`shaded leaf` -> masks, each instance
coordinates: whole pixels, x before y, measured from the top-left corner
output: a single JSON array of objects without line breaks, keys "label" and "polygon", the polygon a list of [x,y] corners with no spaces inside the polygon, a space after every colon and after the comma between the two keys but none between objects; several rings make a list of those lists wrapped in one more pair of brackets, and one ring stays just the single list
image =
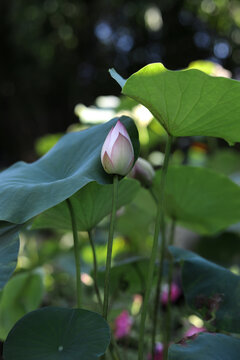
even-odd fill
[{"label": "shaded leaf", "polygon": [[233,360],[239,360],[240,344],[240,339],[225,335],[221,334],[202,333],[195,337],[189,338],[184,341],[180,344],[171,345],[169,351],[168,360]]},{"label": "shaded leaf", "polygon": [[[125,292],[133,294],[139,293],[143,293],[145,291],[148,271],[149,263],[149,259],[144,258],[134,257],[117,263],[112,266],[111,270],[110,285],[110,289],[112,293],[119,291]],[[105,273],[105,269],[100,269],[98,273],[98,282],[100,286],[104,287]]]},{"label": "shaded leaf", "polygon": [[217,263],[224,266],[230,266],[234,264],[238,264],[240,260],[240,235],[229,231],[218,234],[214,236],[202,236],[194,247],[194,251],[198,253],[201,256],[209,260]]},{"label": "shaded leaf", "polygon": [[240,334],[240,277],[236,275],[224,268],[206,260],[198,255],[186,250],[174,247],[168,248],[176,261],[182,264],[181,272],[183,289],[187,304],[188,304],[193,311],[205,320],[208,321],[218,330],[226,331]]},{"label": "shaded leaf", "polygon": [[16,324],[9,334],[4,345],[3,354],[5,360],[72,360],[95,360],[99,359],[101,355],[105,353],[107,347],[110,341],[110,330],[108,324],[99,314],[85,310],[79,309],[68,309],[53,307],[51,308],[43,308],[30,313],[25,316],[20,320]]},{"label": "shaded leaf", "polygon": [[[112,176],[105,173],[102,167],[100,159],[100,154],[103,143],[111,127],[115,125],[118,119],[115,118],[108,122],[83,131],[71,133],[64,136],[59,141],[47,154],[37,161],[31,164],[27,164],[23,162],[19,162],[9,168],[0,174],[0,219],[16,223],[22,223],[48,209],[60,203],[71,196],[84,186],[90,182],[95,181],[101,184],[112,183]],[[132,119],[124,116],[120,119],[126,127],[133,144],[136,160],[139,150],[138,132]]]},{"label": "shaded leaf", "polygon": [[2,289],[11,276],[16,266],[17,262],[19,247],[19,227],[15,225],[8,223],[4,222],[0,222],[0,289]]},{"label": "shaded leaf", "polygon": [[142,248],[145,253],[146,249],[146,240],[150,235],[152,231],[151,227],[155,220],[156,212],[156,205],[150,194],[148,190],[141,188],[132,202],[132,203],[127,206],[126,207],[123,214],[118,218],[116,225],[116,230],[124,236],[131,240],[131,244],[137,246],[138,250]]},{"label": "shaded leaf", "polygon": [[114,77],[122,87],[122,93],[132,98],[147,107],[158,120],[170,135],[177,137],[199,135],[210,136],[222,138],[229,142],[235,142],[240,141],[240,104],[238,100],[240,96],[240,83],[235,80],[219,77],[213,77],[195,69],[176,71],[167,70],[161,63],[154,63],[146,66],[141,69],[128,78],[126,83],[115,74]]},{"label": "shaded leaf", "polygon": [[[107,215],[111,212],[112,202],[112,197],[113,185],[100,185],[95,182],[91,182],[85,186],[71,197],[71,202],[75,212],[77,220],[77,224],[78,230],[87,231],[93,228]],[[34,220],[32,228],[52,228],[68,230],[72,230],[71,220],[67,204],[65,201],[46,211]],[[130,202],[134,198],[140,187],[139,183],[136,180],[124,179],[119,183],[118,204],[118,208]]]},{"label": "shaded leaf", "polygon": [[[184,226],[204,234],[216,232],[225,228],[232,224],[237,223],[240,219],[240,187],[238,186],[226,176],[208,169],[198,167],[186,166],[173,166],[168,169],[166,184],[166,191],[165,202],[166,212],[169,217],[178,221]],[[154,190],[157,195],[160,183],[161,171],[158,171],[154,183]]]}]

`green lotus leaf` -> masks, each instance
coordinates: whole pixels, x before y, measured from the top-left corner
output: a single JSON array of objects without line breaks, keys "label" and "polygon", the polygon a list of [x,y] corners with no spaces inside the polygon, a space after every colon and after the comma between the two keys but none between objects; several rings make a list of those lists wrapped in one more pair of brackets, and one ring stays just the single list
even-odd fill
[{"label": "green lotus leaf", "polygon": [[17,262],[19,247],[19,236],[18,232],[20,227],[13,224],[8,223],[4,222],[0,222],[0,290],[2,289],[9,279],[15,269]]},{"label": "green lotus leaf", "polygon": [[[93,228],[107,215],[111,212],[112,202],[112,197],[113,185],[101,185],[94,182],[92,182],[86,185],[71,197],[71,202],[76,216],[78,231],[87,231]],[[32,228],[52,228],[68,230],[72,229],[71,219],[69,214],[69,210],[66,201],[65,201],[46,211],[34,220]],[[132,201],[140,187],[140,184],[136,180],[130,179],[124,179],[119,182],[118,197],[118,208]]]},{"label": "green lotus leaf", "polygon": [[239,360],[240,344],[240,340],[236,338],[229,336],[221,334],[206,333],[202,333],[198,335],[198,336],[186,339],[184,339],[178,344],[171,345],[169,351],[168,360],[230,360]]},{"label": "green lotus leaf", "polygon": [[239,100],[240,96],[240,85],[239,81],[221,77],[212,77],[197,69],[187,69],[176,71],[167,70],[161,63],[153,63],[144,67],[125,80],[112,69],[111,74],[115,80],[119,83],[122,88],[122,93],[130,97],[148,108],[169,134],[176,137],[185,136],[195,136],[199,135],[223,138],[230,143],[240,142],[240,104]]},{"label": "green lotus leaf", "polygon": [[[166,183],[165,204],[166,213],[169,218],[174,219],[182,225],[203,234],[212,234],[240,221],[240,187],[237,185],[226,176],[208,169],[197,167],[196,166],[170,166],[168,170]],[[158,171],[154,181],[154,191],[157,197],[159,191],[159,187],[161,175],[161,171]]]},{"label": "green lotus leaf", "polygon": [[[57,144],[44,156],[37,161],[31,164],[27,164],[23,162],[19,162],[9,168],[0,174],[0,219],[14,223],[23,223],[46,210],[60,203],[71,196],[84,186],[90,182],[95,181],[100,184],[107,184],[112,182],[112,176],[105,173],[101,164],[100,154],[103,143],[111,127],[115,125],[118,119],[116,118],[108,122],[82,131],[68,134],[61,138]],[[123,116],[119,119],[126,127],[133,144],[136,159],[138,155],[139,149],[138,133],[135,124],[131,118]]]},{"label": "green lotus leaf", "polygon": [[53,307],[49,308],[44,308],[29,313],[17,322],[10,332],[4,345],[3,354],[5,360],[80,360],[97,360],[104,354],[110,341],[110,330],[106,321],[98,314],[90,311],[79,309],[69,309]]},{"label": "green lotus leaf", "polygon": [[240,333],[240,300],[240,276],[237,276],[227,269],[208,261],[194,253],[180,248],[173,247],[169,247],[170,252],[175,260],[181,264],[181,273],[183,289],[186,301],[190,308],[199,316],[206,321],[207,321],[217,330],[235,333]]}]

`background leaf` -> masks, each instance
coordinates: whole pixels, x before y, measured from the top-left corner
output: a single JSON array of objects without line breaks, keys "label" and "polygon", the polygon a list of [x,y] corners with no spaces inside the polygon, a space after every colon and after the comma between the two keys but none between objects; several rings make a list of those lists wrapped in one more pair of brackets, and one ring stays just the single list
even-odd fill
[{"label": "background leaf", "polygon": [[[118,117],[108,122],[83,131],[71,133],[64,136],[59,141],[47,154],[37,161],[31,164],[27,164],[23,162],[19,162],[14,165],[0,174],[0,220],[4,220],[15,223],[22,223],[42,212],[60,203],[71,196],[84,186],[90,182],[95,181],[101,184],[112,183],[112,176],[105,173],[101,164],[100,157],[101,148],[106,137],[112,126],[116,124]],[[139,149],[138,133],[133,120],[128,117],[123,116],[120,119],[126,127],[133,144],[136,159],[138,155]]]},{"label": "background leaf", "polygon": [[200,71],[195,69],[176,71],[167,70],[161,63],[154,63],[146,66],[141,69],[128,78],[121,92],[147,107],[163,126],[170,135],[177,137],[199,135],[210,136],[222,138],[229,142],[235,142],[240,141],[240,104],[238,100],[240,96],[240,83],[235,80],[219,77],[212,77]]},{"label": "background leaf", "polygon": [[169,351],[168,360],[233,360],[239,360],[240,344],[240,340],[236,338],[221,334],[201,333],[196,338],[194,337],[187,339],[180,344],[175,344],[170,347]]},{"label": "background leaf", "polygon": [[213,154],[209,156],[205,165],[205,166],[214,170],[217,171],[221,172],[227,175],[231,175],[232,174],[240,171],[240,156],[239,152],[229,148],[227,149],[222,149],[215,152]]},{"label": "background leaf", "polygon": [[[152,224],[154,224],[156,213],[156,204],[152,197],[150,193],[147,189],[141,188],[134,199],[130,204],[126,206],[124,212],[118,219],[116,226],[116,230],[124,236],[129,239],[133,247],[133,252],[139,251],[141,249],[142,254],[146,254],[146,251],[150,251],[152,244],[152,240],[151,236],[152,230]],[[150,236],[149,242],[147,245],[147,240]]]},{"label": "background leaf", "polygon": [[19,227],[9,223],[4,222],[0,222],[0,291],[9,279],[13,272],[16,266],[17,262],[19,247],[19,233],[18,235]]},{"label": "background leaf", "polygon": [[201,237],[194,247],[194,251],[204,258],[219,264],[226,267],[230,267],[234,264],[240,264],[240,235],[233,232],[228,231],[226,232],[218,233],[214,236],[205,236]]},{"label": "background leaf", "polygon": [[[78,230],[87,231],[93,228],[107,215],[111,212],[112,200],[112,185],[100,185],[95,182],[91,182],[85,186],[71,197],[71,202],[76,214]],[[71,220],[68,207],[65,201],[46,211],[34,220],[32,228],[52,228],[68,230],[72,230]],[[118,204],[118,208],[128,203],[133,199],[140,188],[139,182],[129,179],[123,179],[119,184]]]},{"label": "background leaf", "polygon": [[44,290],[43,279],[43,274],[39,271],[34,271],[36,272],[31,272],[19,274],[13,277],[6,285],[3,291],[0,302],[0,338],[4,341],[8,333],[15,323],[24,315],[28,312],[36,309],[40,304],[42,300]]},{"label": "background leaf", "polygon": [[[119,291],[125,292],[133,294],[139,293],[143,293],[145,290],[147,278],[149,263],[149,259],[144,258],[140,258],[134,257],[136,258],[130,258],[126,260],[117,263],[112,266],[111,270],[110,289],[112,293]],[[105,269],[100,269],[98,273],[98,282],[101,287],[104,287]],[[156,269],[157,272],[157,266]]]},{"label": "background leaf", "polygon": [[[225,228],[232,224],[237,223],[240,219],[240,188],[226,176],[208,169],[198,167],[186,166],[171,166],[168,170],[166,185],[165,205],[167,214],[170,218],[175,219],[184,226],[204,234],[216,232]],[[161,172],[158,170],[154,182],[154,192],[158,194]]]},{"label": "background leaf", "polygon": [[206,260],[198,255],[186,250],[174,247],[169,247],[170,251],[176,261],[181,263],[182,267],[181,269],[182,283],[185,297],[187,303],[193,311],[206,321],[210,321],[213,326],[218,330],[220,330],[235,333],[240,333],[240,277],[236,275],[224,268]]},{"label": "background leaf", "polygon": [[68,309],[54,307],[50,308],[43,308],[30,313],[19,320],[9,334],[4,345],[3,355],[5,360],[67,360],[97,360],[105,352],[110,340],[110,330],[107,323],[99,314],[85,310],[79,309]]}]

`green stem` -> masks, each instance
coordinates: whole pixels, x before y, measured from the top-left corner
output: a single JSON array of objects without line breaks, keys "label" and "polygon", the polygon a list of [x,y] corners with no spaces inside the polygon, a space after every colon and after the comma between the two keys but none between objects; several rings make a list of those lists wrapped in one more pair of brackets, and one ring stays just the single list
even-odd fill
[{"label": "green stem", "polygon": [[113,243],[114,227],[116,214],[117,206],[118,184],[118,175],[114,175],[113,180],[113,192],[112,205],[112,209],[110,223],[108,240],[107,255],[106,266],[105,275],[104,296],[103,309],[103,313],[102,313],[105,320],[107,320],[108,311],[109,295],[110,272],[111,266],[112,249]]},{"label": "green stem", "polygon": [[[168,345],[170,340],[171,330],[172,315],[171,296],[171,289],[173,274],[173,259],[171,253],[169,259],[168,281],[168,293],[167,306],[166,323],[165,321],[166,329],[166,336],[165,340],[164,353],[165,359],[167,359],[168,351]],[[169,240],[169,246],[173,245],[174,241],[176,223],[175,219],[173,219],[171,225]]]},{"label": "green stem", "polygon": [[93,273],[94,287],[95,291],[98,301],[100,307],[102,310],[102,306],[103,306],[101,297],[98,285],[97,278],[98,269],[97,262],[96,253],[94,243],[92,236],[92,233],[90,229],[88,232],[88,234],[90,243],[92,251],[93,259]]},{"label": "green stem", "polygon": [[164,160],[160,185],[160,193],[156,216],[155,227],[153,242],[152,250],[150,260],[148,272],[147,285],[143,303],[142,308],[141,320],[140,327],[139,348],[138,355],[138,360],[143,360],[144,342],[145,325],[148,307],[149,300],[153,279],[153,277],[158,247],[158,241],[160,230],[160,225],[162,224],[163,214],[164,189],[166,176],[170,154],[172,140],[172,136],[168,136],[167,141]]},{"label": "green stem", "polygon": [[81,306],[81,293],[82,295],[81,286],[81,278],[80,259],[80,252],[79,247],[78,236],[77,223],[75,213],[71,202],[69,198],[66,201],[68,206],[71,218],[74,243],[75,266],[76,270],[76,277],[77,297],[77,305],[79,309]]},{"label": "green stem", "polygon": [[[102,306],[103,306],[99,288],[98,286],[97,277],[98,269],[97,260],[94,242],[92,236],[92,230],[88,231],[88,234],[91,247],[93,256],[93,269],[94,287],[95,291],[98,301],[100,307],[102,310]],[[117,344],[113,335],[111,338],[111,344],[110,353],[113,360],[120,360],[120,356]]]},{"label": "green stem", "polygon": [[[160,299],[160,295],[162,284],[163,273],[163,269],[165,254],[166,245],[165,222],[164,210],[162,206],[162,210],[160,214],[160,221],[159,221],[161,229],[161,240],[159,266],[156,291],[155,297],[154,308],[153,318],[152,341],[152,358],[154,358],[155,346],[156,339],[157,323],[160,304],[159,303]],[[172,142],[173,138],[169,135],[167,146],[166,144],[166,149],[162,173],[160,188],[160,194],[159,205],[163,204],[164,200],[164,193],[165,181],[168,165],[171,147]],[[167,345],[165,340],[164,343],[164,350]]]}]

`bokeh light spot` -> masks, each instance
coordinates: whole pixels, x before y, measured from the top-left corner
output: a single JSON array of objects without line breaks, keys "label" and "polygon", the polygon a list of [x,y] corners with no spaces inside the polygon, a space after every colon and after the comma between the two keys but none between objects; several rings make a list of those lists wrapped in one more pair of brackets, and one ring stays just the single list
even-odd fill
[{"label": "bokeh light spot", "polygon": [[221,40],[223,41],[216,42],[214,46],[214,54],[217,58],[221,59],[225,59],[226,58],[230,55],[231,51],[231,49],[229,43],[227,41]]},{"label": "bokeh light spot", "polygon": [[195,33],[194,37],[194,41],[196,45],[200,48],[208,48],[210,44],[211,40],[209,35],[205,32],[203,31],[199,31]]},{"label": "bokeh light spot", "polygon": [[163,24],[163,21],[161,12],[159,8],[155,6],[150,6],[145,12],[144,18],[146,27],[150,30],[153,31],[158,31],[162,28]]}]

